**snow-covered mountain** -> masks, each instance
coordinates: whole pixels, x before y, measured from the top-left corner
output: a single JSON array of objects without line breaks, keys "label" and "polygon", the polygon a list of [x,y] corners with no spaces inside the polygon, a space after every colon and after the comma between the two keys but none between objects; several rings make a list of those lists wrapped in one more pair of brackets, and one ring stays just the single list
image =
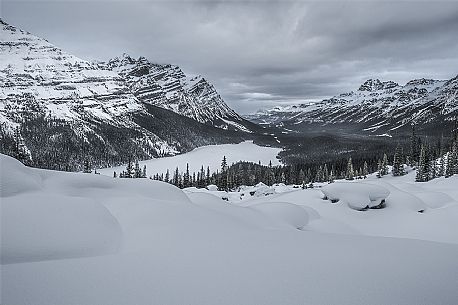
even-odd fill
[{"label": "snow-covered mountain", "polygon": [[391,81],[383,82],[377,79],[369,79],[361,85],[358,90],[336,96],[319,102],[282,107],[278,107],[260,112],[250,117],[250,119],[261,124],[300,125],[304,126],[313,125],[323,127],[344,126],[368,133],[381,134],[385,133],[390,134],[408,128],[414,124],[420,128],[434,128],[445,123],[450,123],[458,117],[458,76],[447,81],[427,79],[418,79],[410,81],[403,86]]},{"label": "snow-covered mountain", "polygon": [[[243,126],[243,119],[225,103],[212,84],[201,76],[188,76],[177,66],[166,64],[158,64],[149,62],[146,58],[142,57],[135,59],[125,53],[121,57],[117,57],[108,61],[106,65],[108,69],[115,71],[125,79],[130,90],[140,101],[152,104],[173,111],[178,114],[186,116],[202,123],[210,123],[215,126],[226,128],[230,126],[234,126],[238,129],[245,130]],[[237,125],[242,123],[241,127]]]},{"label": "snow-covered mountain", "polygon": [[[228,107],[212,85],[202,77],[187,77],[177,66],[153,64],[142,58],[135,60],[126,55],[106,62],[90,62],[71,55],[43,39],[0,20],[0,122],[2,138],[1,150],[6,153],[14,145],[3,139],[19,128],[20,136],[31,158],[41,146],[64,145],[70,152],[79,149],[92,158],[96,154],[122,158],[134,154],[143,157],[175,154],[203,145],[241,141],[254,125],[244,120]],[[57,123],[61,127],[56,130],[52,130]],[[61,144],[48,143],[59,140]],[[36,140],[38,136],[42,137],[41,141]],[[9,139],[13,142],[19,139]]]},{"label": "snow-covered mountain", "polygon": [[78,58],[61,50],[43,39],[21,30],[0,20],[0,117],[2,122],[12,125],[20,119],[22,114],[32,109],[36,111],[43,111],[51,116],[71,121],[80,119],[84,116],[99,120],[110,121],[117,124],[130,124],[122,120],[118,120],[117,117],[135,111],[141,110],[141,105],[127,89],[122,78],[116,73],[102,68],[98,65]]}]

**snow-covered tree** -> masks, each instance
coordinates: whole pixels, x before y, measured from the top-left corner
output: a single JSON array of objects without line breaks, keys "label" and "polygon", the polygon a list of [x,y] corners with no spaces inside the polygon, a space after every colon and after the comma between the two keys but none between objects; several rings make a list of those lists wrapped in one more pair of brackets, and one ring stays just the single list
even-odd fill
[{"label": "snow-covered tree", "polygon": [[164,180],[164,182],[169,183],[170,181],[170,176],[169,169],[167,169]]},{"label": "snow-covered tree", "polygon": [[88,158],[86,158],[84,164],[83,173],[92,173],[92,168],[90,162]]},{"label": "snow-covered tree", "polygon": [[395,150],[395,152],[393,160],[392,175],[395,176],[402,176],[405,174],[404,167],[402,160],[402,151],[400,147],[398,146]]},{"label": "snow-covered tree", "polygon": [[419,162],[418,163],[415,182],[424,182],[430,180],[428,179],[429,177],[428,166],[427,164],[428,162],[426,154],[426,150],[424,146],[422,145],[420,152]]},{"label": "snow-covered tree", "polygon": [[142,174],[142,178],[146,178],[147,176],[147,168],[145,164],[143,167]]},{"label": "snow-covered tree", "polygon": [[138,160],[136,160],[135,163],[134,174],[134,178],[141,178],[142,176],[142,172],[140,167],[139,164]]},{"label": "snow-covered tree", "polygon": [[133,178],[135,173],[134,170],[132,163],[131,158],[129,158],[126,168],[126,170],[124,174],[123,173],[123,178]]},{"label": "snow-covered tree", "polygon": [[368,173],[369,175],[368,165],[366,161],[364,161],[363,169],[362,174],[364,178],[367,178]]},{"label": "snow-covered tree", "polygon": [[349,180],[354,180],[354,175],[355,175],[354,171],[351,156],[348,160],[346,174],[346,179]]},{"label": "snow-covered tree", "polygon": [[386,153],[384,153],[381,165],[381,176],[387,175],[389,171],[388,168],[388,159]]},{"label": "snow-covered tree", "polygon": [[325,182],[329,180],[329,171],[327,165],[328,164],[324,164],[323,170],[322,175],[323,173],[322,180],[324,182]]},{"label": "snow-covered tree", "polygon": [[300,169],[298,178],[298,182],[301,184],[304,184],[305,182],[305,172],[302,170],[304,169]]},{"label": "snow-covered tree", "polygon": [[331,169],[328,179],[329,184],[330,183],[333,183],[335,178],[334,175],[334,171]]},{"label": "snow-covered tree", "polygon": [[439,162],[439,164],[437,176],[440,177],[445,175],[446,163],[445,155],[444,151],[441,151],[440,155],[441,155]]},{"label": "snow-covered tree", "polygon": [[448,152],[447,157],[446,176],[447,177],[449,177],[455,174],[458,174],[458,141],[455,140],[452,145],[451,150]]}]

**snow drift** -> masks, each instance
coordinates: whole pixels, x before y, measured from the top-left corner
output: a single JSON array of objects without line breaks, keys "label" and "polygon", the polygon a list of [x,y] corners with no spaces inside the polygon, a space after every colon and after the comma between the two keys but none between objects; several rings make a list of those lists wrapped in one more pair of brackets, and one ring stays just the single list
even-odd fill
[{"label": "snow drift", "polygon": [[371,208],[381,207],[390,193],[389,190],[381,186],[355,182],[356,183],[335,182],[337,183],[329,184],[322,188],[322,191],[326,198],[333,202],[337,202],[339,201],[346,204],[351,208],[357,210],[365,210]]},{"label": "snow drift", "polygon": [[117,252],[122,242],[122,234],[121,229],[117,221],[105,207],[92,199],[76,196],[68,196],[51,192],[40,191],[43,183],[38,170],[27,168],[12,158],[0,154],[0,161],[2,166],[1,177],[1,260],[2,264],[90,256]]},{"label": "snow drift", "polygon": [[[428,228],[430,219],[438,231],[447,229],[449,240],[458,240],[450,228],[439,224],[456,224],[456,200],[445,207],[423,214],[400,208],[393,202],[385,209],[356,214],[346,207],[324,203],[317,189],[292,191],[253,198],[248,206],[238,206],[211,194],[194,191],[188,194],[171,185],[147,179],[117,179],[91,174],[65,173],[27,168],[10,158],[1,156],[2,190],[1,305],[94,304],[102,305],[199,304],[344,304],[457,304],[458,245],[409,239],[363,236],[356,231],[347,230],[348,235],[318,233],[337,228],[337,223],[350,219],[370,234],[390,229],[388,222],[402,235],[401,229],[424,233],[420,228]],[[444,193],[451,186],[443,183],[439,185]],[[30,177],[31,181],[21,183],[21,177]],[[451,192],[450,198],[454,199],[457,194]],[[427,238],[438,238],[433,233]]]}]

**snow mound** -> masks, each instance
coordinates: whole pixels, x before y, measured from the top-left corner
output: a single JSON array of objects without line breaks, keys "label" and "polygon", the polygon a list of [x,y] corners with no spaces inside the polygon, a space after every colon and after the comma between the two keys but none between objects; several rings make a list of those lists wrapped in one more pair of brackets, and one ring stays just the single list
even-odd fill
[{"label": "snow mound", "polygon": [[212,184],[208,185],[206,188],[207,190],[215,192],[218,191],[218,187],[216,185]]},{"label": "snow mound", "polygon": [[39,190],[41,187],[41,180],[40,176],[30,169],[25,166],[14,158],[1,154],[0,155],[0,197],[6,197],[13,196],[20,193],[35,190]]},{"label": "snow mound", "polygon": [[390,191],[384,187],[376,185],[361,183],[353,183],[341,182],[327,185],[321,188],[325,198],[333,202],[338,201],[345,203],[351,208],[357,210],[365,210],[371,208],[381,207],[390,193]]},{"label": "snow mound", "polygon": [[215,195],[210,193],[200,192],[190,192],[188,193],[187,194],[188,198],[195,204],[206,207],[228,206],[227,202],[223,200],[219,197]]},{"label": "snow mound", "polygon": [[253,196],[258,197],[263,197],[275,194],[276,192],[274,188],[270,187],[265,184],[261,182],[254,187],[254,190],[255,188]]},{"label": "snow mound", "polygon": [[91,256],[114,253],[120,248],[122,237],[122,231],[117,221],[103,205],[87,198],[73,197],[43,193],[26,194],[4,199],[1,204],[1,222],[2,228],[1,251],[1,263],[3,264]]},{"label": "snow mound", "polygon": [[452,198],[447,194],[440,192],[428,191],[430,192],[416,192],[415,195],[416,196],[421,199],[422,202],[426,204],[429,208],[440,208],[446,206],[446,205],[454,202],[453,198]]},{"label": "snow mound", "polygon": [[[1,167],[1,198],[0,202],[1,216],[1,245],[0,260],[2,264],[91,256],[116,252],[121,245],[122,233],[119,223],[103,205],[90,198],[80,197],[85,195],[87,190],[79,188],[83,185],[94,188],[109,187],[109,183],[104,182],[98,177],[91,179],[93,175],[63,173],[39,170],[27,167],[11,157],[0,155]],[[50,184],[55,184],[51,191],[45,189]]]},{"label": "snow mound", "polygon": [[262,203],[250,206],[250,208],[260,211],[271,218],[287,224],[297,229],[302,229],[308,224],[309,220],[309,216],[306,210],[299,206],[294,204],[283,202],[270,202],[266,203]]}]

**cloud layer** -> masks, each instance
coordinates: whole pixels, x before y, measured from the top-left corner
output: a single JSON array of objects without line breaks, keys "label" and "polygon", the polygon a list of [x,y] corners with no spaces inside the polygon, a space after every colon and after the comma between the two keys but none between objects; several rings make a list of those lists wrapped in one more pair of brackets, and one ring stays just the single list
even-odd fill
[{"label": "cloud layer", "polygon": [[179,64],[187,73],[202,74],[213,82],[228,104],[244,114],[280,103],[293,103],[313,99],[319,99],[355,89],[367,78],[379,78],[403,83],[416,77],[449,78],[458,74],[458,2],[372,1],[307,2],[301,1],[56,1],[16,1],[6,0],[1,3],[1,14],[5,20],[44,38],[64,49],[83,58],[105,60],[125,52],[135,56],[145,56],[154,62]]}]

